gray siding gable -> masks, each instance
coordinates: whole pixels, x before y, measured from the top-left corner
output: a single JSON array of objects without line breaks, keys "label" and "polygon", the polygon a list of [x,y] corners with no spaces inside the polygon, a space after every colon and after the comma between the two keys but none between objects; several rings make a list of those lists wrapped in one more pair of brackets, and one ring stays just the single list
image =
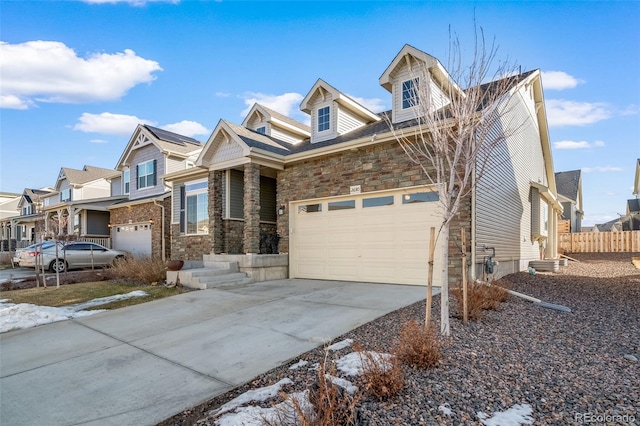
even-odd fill
[{"label": "gray siding gable", "polygon": [[[130,162],[130,177],[131,181],[130,186],[130,194],[129,199],[132,200],[161,194],[165,192],[163,176],[166,174],[165,167],[164,155],[154,144],[150,144],[141,148],[135,150],[132,154]],[[139,189],[137,183],[138,178],[137,173],[137,166],[148,161],[152,161],[156,159],[156,184],[153,186]]]}]

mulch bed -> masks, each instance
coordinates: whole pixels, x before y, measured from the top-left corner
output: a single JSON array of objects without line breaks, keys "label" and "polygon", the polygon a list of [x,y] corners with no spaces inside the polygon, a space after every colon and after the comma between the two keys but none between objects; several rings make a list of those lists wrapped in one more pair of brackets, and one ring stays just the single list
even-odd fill
[{"label": "mulch bed", "polygon": [[[534,425],[556,425],[579,424],[579,415],[610,416],[633,416],[635,423],[640,419],[640,363],[624,356],[640,357],[640,273],[629,261],[640,254],[617,253],[604,254],[570,255],[583,262],[572,262],[559,273],[513,274],[505,277],[512,289],[571,309],[571,313],[547,309],[513,296],[496,311],[487,311],[481,319],[465,327],[457,317],[456,304],[452,299],[451,337],[444,340],[443,363],[436,369],[422,370],[404,366],[405,387],[397,396],[381,402],[365,395],[359,406],[361,425],[481,425],[479,414],[504,411],[517,404],[529,404]],[[295,382],[286,392],[301,391],[315,380],[315,372],[305,368],[289,370],[289,366],[302,359],[312,364],[321,361],[325,354],[322,348],[317,348],[233,390],[163,421],[159,425],[212,425],[216,422],[209,412],[249,389],[273,384],[287,376]],[[350,338],[370,350],[390,353],[404,323],[411,319],[424,321],[425,302],[418,302],[360,327],[335,340]],[[440,299],[434,296],[433,317],[438,323]],[[350,347],[333,354],[338,357],[350,352]],[[450,407],[451,415],[444,414],[440,406]],[[356,378],[354,384],[362,386]]]}]

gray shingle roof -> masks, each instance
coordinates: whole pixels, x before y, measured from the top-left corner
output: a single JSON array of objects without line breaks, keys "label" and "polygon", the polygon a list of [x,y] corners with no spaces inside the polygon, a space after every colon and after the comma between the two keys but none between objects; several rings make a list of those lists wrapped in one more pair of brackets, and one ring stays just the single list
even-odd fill
[{"label": "gray shingle roof", "polygon": [[196,139],[162,129],[147,125],[142,126],[151,133],[159,142],[163,149],[183,154],[188,154],[199,149],[203,148],[204,144]]},{"label": "gray shingle roof", "polygon": [[577,201],[581,174],[581,170],[575,170],[569,171],[555,173],[556,186],[558,194],[559,194],[573,201]]},{"label": "gray shingle roof", "polygon": [[627,202],[627,206],[630,213],[640,212],[640,199],[629,199]]},{"label": "gray shingle roof", "polygon": [[306,132],[310,133],[311,131],[310,127],[291,118],[287,116],[265,106],[261,104],[258,104],[273,117],[277,119],[287,123],[292,126],[300,129]]},{"label": "gray shingle roof", "polygon": [[92,166],[85,166],[82,170],[67,168],[62,168],[65,176],[70,184],[82,184],[100,179],[102,178],[107,179],[116,177],[120,175],[120,172],[110,169],[101,168]]}]

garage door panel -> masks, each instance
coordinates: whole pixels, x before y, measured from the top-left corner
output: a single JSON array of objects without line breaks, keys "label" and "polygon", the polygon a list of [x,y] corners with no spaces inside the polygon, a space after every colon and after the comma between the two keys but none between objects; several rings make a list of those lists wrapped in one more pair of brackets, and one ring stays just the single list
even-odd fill
[{"label": "garage door panel", "polygon": [[[437,214],[438,204],[432,202],[408,204],[402,204],[403,190],[382,194],[345,197],[355,201],[355,208],[330,211],[325,206],[345,198],[335,197],[323,203],[324,211],[297,215],[292,213],[291,276],[295,277],[425,285],[427,280],[429,230],[431,226],[440,226],[441,221]],[[384,197],[385,202],[394,199],[393,205],[363,207],[362,199]],[[434,284],[439,273],[440,259],[436,259],[436,266],[434,270]],[[444,244],[439,240],[437,251],[441,252]],[[298,210],[294,203],[293,213]]]},{"label": "garage door panel", "polygon": [[116,225],[112,227],[113,239],[113,248],[117,250],[124,250],[129,252],[136,256],[151,256],[152,252],[151,247],[151,226],[147,224],[129,224],[125,225]]}]

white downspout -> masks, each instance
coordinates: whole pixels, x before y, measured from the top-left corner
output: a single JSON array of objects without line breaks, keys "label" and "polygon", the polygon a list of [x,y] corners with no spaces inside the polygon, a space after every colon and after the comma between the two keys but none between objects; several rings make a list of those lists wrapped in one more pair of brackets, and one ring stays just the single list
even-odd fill
[{"label": "white downspout", "polygon": [[161,204],[157,204],[157,200],[153,200],[154,205],[155,205],[161,208],[161,257],[164,262],[166,260],[165,249],[165,207]]}]

